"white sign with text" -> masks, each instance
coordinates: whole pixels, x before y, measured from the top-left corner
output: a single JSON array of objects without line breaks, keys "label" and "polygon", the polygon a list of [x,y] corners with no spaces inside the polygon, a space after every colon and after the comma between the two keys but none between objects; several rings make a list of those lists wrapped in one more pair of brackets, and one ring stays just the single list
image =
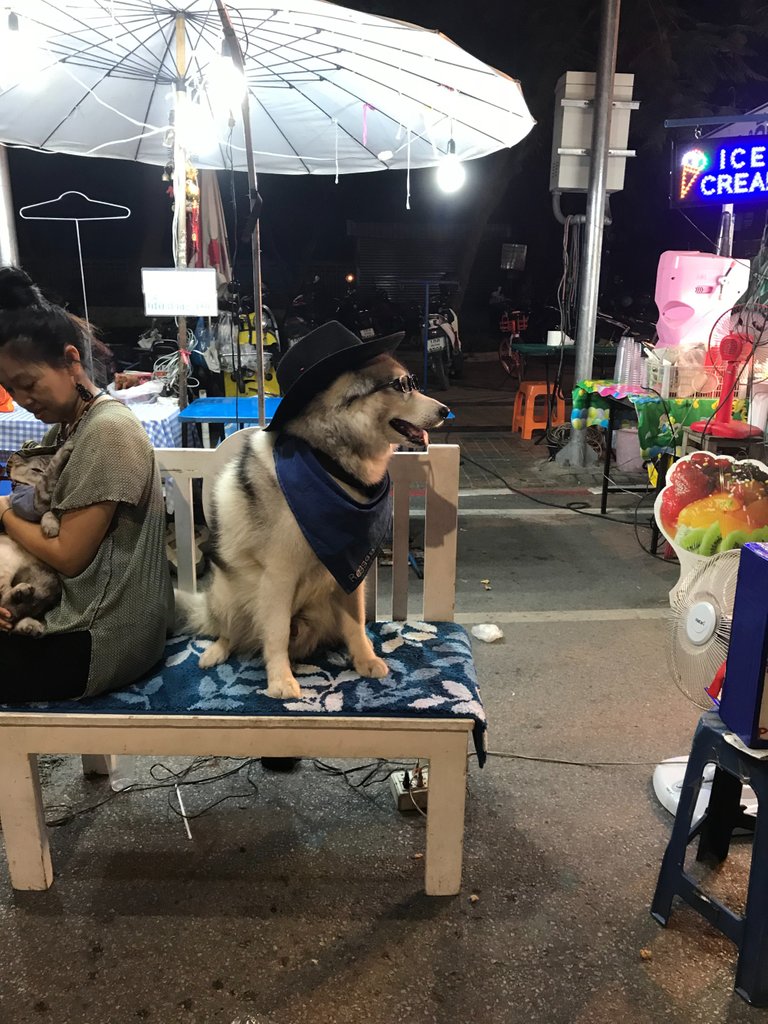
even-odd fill
[{"label": "white sign with text", "polygon": [[142,286],[145,303],[145,315],[150,316],[204,316],[217,317],[218,311],[216,271],[212,268],[141,268]]}]

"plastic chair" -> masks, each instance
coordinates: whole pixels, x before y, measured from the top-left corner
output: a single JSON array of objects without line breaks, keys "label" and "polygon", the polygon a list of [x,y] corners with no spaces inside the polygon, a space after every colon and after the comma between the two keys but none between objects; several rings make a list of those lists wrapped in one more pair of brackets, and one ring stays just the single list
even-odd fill
[{"label": "plastic chair", "polygon": [[[662,862],[651,914],[663,926],[669,922],[673,898],[678,895],[739,947],[734,990],[743,998],[756,1006],[768,1007],[768,916],[765,909],[768,904],[768,763],[741,750],[725,739],[727,728],[715,712],[707,712],[701,717],[694,736],[672,834]],[[745,914],[739,916],[711,895],[704,893],[697,882],[685,869],[686,848],[696,836],[700,836],[696,860],[716,867],[727,857],[734,828],[755,828]],[[692,830],[692,821],[705,767],[709,764],[716,765],[708,809],[700,825]],[[759,799],[757,819],[746,816],[740,805],[743,784],[750,785]]]},{"label": "plastic chair", "polygon": [[[560,395],[556,395],[551,412],[549,423],[547,417],[548,410],[547,406],[551,399],[551,390],[544,381],[521,382],[515,400],[512,422],[512,432],[520,431],[524,440],[531,439],[534,431],[545,430],[550,426],[563,425],[566,421],[564,400]],[[537,415],[536,401],[541,399],[540,408]]]}]

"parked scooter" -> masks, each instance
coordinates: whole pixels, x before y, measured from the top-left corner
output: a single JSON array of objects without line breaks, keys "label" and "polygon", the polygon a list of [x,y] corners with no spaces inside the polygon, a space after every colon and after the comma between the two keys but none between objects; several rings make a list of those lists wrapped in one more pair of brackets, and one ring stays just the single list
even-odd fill
[{"label": "parked scooter", "polygon": [[403,329],[402,318],[383,289],[367,288],[359,289],[352,285],[338,305],[334,315],[343,324],[365,341],[393,334]]},{"label": "parked scooter", "polygon": [[438,389],[447,390],[450,378],[461,378],[463,369],[463,359],[457,314],[450,307],[441,304],[439,308],[429,314],[427,332],[428,367]]}]

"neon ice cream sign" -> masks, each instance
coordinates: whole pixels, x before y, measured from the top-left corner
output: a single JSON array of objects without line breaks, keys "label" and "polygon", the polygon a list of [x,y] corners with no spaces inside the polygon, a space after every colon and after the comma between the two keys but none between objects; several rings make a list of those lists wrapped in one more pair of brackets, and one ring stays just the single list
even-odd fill
[{"label": "neon ice cream sign", "polygon": [[763,197],[768,198],[768,138],[764,136],[750,136],[720,140],[699,139],[692,145],[678,146],[674,154],[671,197],[673,205],[697,205],[760,201]]}]

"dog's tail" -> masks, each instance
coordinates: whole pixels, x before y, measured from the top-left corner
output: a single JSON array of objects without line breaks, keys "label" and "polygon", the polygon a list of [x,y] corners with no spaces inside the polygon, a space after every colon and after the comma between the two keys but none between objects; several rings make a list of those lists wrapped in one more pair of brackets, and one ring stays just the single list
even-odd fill
[{"label": "dog's tail", "polygon": [[203,592],[191,593],[175,589],[175,633],[192,633],[212,636],[216,632],[208,606],[207,595]]}]

